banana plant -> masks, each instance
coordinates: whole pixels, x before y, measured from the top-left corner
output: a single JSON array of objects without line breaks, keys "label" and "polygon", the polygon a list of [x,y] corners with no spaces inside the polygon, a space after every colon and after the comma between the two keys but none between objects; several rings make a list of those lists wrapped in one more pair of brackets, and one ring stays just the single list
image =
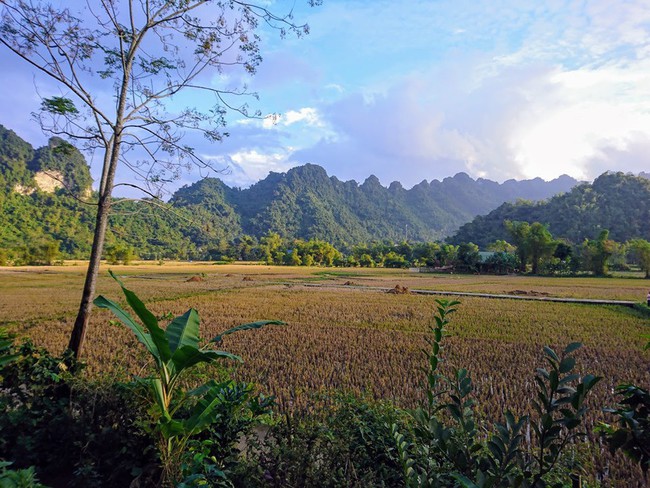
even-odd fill
[{"label": "banana plant", "polygon": [[[219,407],[227,400],[227,391],[232,385],[231,381],[219,383],[212,380],[199,387],[185,392],[179,384],[181,379],[200,363],[211,363],[223,359],[243,362],[240,356],[224,351],[212,349],[214,345],[220,343],[225,336],[245,330],[258,329],[270,324],[283,325],[281,321],[261,321],[239,325],[223,332],[200,347],[199,330],[200,322],[198,313],[194,308],[173,319],[165,329],[161,328],[156,317],[131,290],[127,289],[122,282],[113,272],[108,271],[121,288],[130,307],[140,320],[140,324],[118,304],[101,295],[94,300],[95,306],[111,310],[119,320],[131,330],[153,358],[155,366],[155,375],[140,380],[147,385],[152,395],[152,402],[158,413],[156,426],[162,440],[161,459],[165,471],[174,470],[190,437],[203,431],[216,421],[220,411]],[[182,407],[185,413],[181,419],[176,415]]]}]

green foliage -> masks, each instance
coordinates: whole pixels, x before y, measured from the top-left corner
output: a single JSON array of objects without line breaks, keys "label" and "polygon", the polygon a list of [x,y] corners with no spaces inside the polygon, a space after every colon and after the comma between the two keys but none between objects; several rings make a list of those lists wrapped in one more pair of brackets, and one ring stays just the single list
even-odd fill
[{"label": "green foliage", "polygon": [[56,97],[47,98],[43,99],[42,104],[42,110],[50,113],[59,115],[72,114],[78,114],[79,112],[75,106],[73,100],[63,97]]},{"label": "green foliage", "polygon": [[106,247],[105,254],[105,258],[108,263],[112,265],[122,264],[127,265],[135,258],[135,253],[132,247],[124,244],[114,244]]},{"label": "green foliage", "polygon": [[[600,379],[592,375],[581,376],[572,372],[576,364],[572,353],[581,346],[572,342],[559,356],[549,347],[544,347],[544,357],[548,368],[538,368],[536,376],[537,393],[533,405],[536,418],[522,417],[518,419],[507,409],[504,414],[505,422],[495,424],[493,432],[485,438],[485,428],[478,425],[474,412],[475,403],[471,396],[472,382],[467,369],[455,369],[450,377],[439,374],[443,341],[449,321],[448,316],[455,311],[456,302],[438,300],[438,312],[428,340],[430,348],[426,353],[427,361],[427,402],[411,413],[414,424],[410,441],[408,433],[403,433],[397,426],[393,426],[393,433],[403,469],[406,487],[462,486],[467,488],[508,487],[563,487],[562,474],[557,472],[561,454],[576,439],[586,435],[580,430],[586,411],[585,400],[590,391]],[[527,424],[531,427],[536,440],[532,452],[523,448],[524,428]]]},{"label": "green foliage", "polygon": [[44,239],[39,243],[32,243],[26,251],[23,257],[23,262],[30,265],[53,265],[58,259],[60,255],[60,242],[58,241]]},{"label": "green foliage", "polygon": [[530,225],[530,231],[528,236],[527,245],[532,265],[532,274],[538,274],[541,261],[552,256],[557,245],[547,228],[542,224],[538,222],[535,222]]},{"label": "green foliage", "polygon": [[260,418],[269,414],[274,402],[273,398],[253,394],[253,385],[226,381],[223,390],[222,400],[217,407],[213,422],[202,433],[187,441],[187,451],[183,458],[181,469],[181,482],[178,486],[182,487],[205,486],[222,486],[232,487],[241,461],[241,454],[236,444],[247,434]]},{"label": "green foliage", "polygon": [[360,266],[365,267],[373,267],[375,266],[375,262],[370,254],[365,253],[360,256],[359,257],[357,261]]},{"label": "green foliage", "polygon": [[18,346],[4,344],[1,354],[0,375],[2,382],[0,401],[0,458],[11,460],[20,469],[34,466],[42,479],[66,479],[69,487],[126,486],[149,465],[155,461],[152,440],[138,426],[138,418],[144,415],[144,405],[139,401],[141,394],[137,387],[121,384],[89,383],[75,377],[81,366],[68,356],[56,357],[27,341]]},{"label": "green foliage", "polygon": [[516,248],[516,252],[519,259],[520,267],[520,272],[525,272],[527,263],[528,263],[530,255],[529,243],[530,229],[530,224],[527,222],[505,220],[503,223],[509,234]]},{"label": "green foliage", "polygon": [[599,234],[597,239],[593,240],[586,239],[582,246],[582,257],[583,265],[596,276],[603,276],[607,274],[608,268],[608,261],[615,249],[615,242],[609,239],[609,230],[602,230]]},{"label": "green foliage", "polygon": [[548,224],[548,229],[554,236],[561,237],[577,245],[587,239],[592,239],[604,228],[609,230],[611,239],[621,242],[637,238],[650,240],[650,226],[648,222],[648,213],[650,209],[650,179],[634,176],[620,172],[614,173],[607,172],[598,177],[592,184],[582,184],[542,202],[519,201],[514,203],[505,203],[488,214],[477,217],[471,222],[463,225],[450,241],[455,243],[475,241],[482,248],[498,239],[507,239],[509,235],[507,230],[502,227],[503,221],[540,222]]},{"label": "green foliage", "polygon": [[240,405],[251,391],[240,392],[234,401],[231,396],[236,385],[230,381],[218,382],[211,380],[196,388],[188,391],[182,387],[181,379],[202,363],[209,364],[221,359],[242,360],[239,356],[223,351],[212,349],[211,345],[221,342],[224,336],[241,331],[255,329],[271,324],[283,324],[277,321],[262,321],[245,324],[230,329],[211,339],[205,346],[199,347],[199,317],[196,310],[191,309],[181,316],[174,318],[164,330],[158,324],[158,319],[148,310],[135,293],[127,289],[111,271],[111,276],[118,282],[130,306],[142,323],[137,322],[116,303],[102,296],[97,297],[94,301],[96,306],[110,310],[132,331],[154,360],[155,367],[153,376],[139,380],[148,388],[155,421],[155,433],[159,436],[160,454],[166,483],[178,482],[181,474],[181,465],[188,443],[193,437],[214,425],[223,416],[223,406],[229,403]]},{"label": "green foliage", "polygon": [[404,425],[403,413],[386,403],[343,393],[335,393],[317,398],[318,407],[299,411],[288,412],[268,430],[249,437],[247,455],[238,470],[237,486],[256,487],[278,487],[297,486],[318,488],[352,487],[363,488],[372,486],[397,487],[403,486],[399,461],[392,437],[391,424]]},{"label": "green foliage", "polygon": [[546,226],[538,222],[531,223],[505,220],[504,225],[516,246],[516,253],[518,257],[520,265],[520,271],[525,273],[527,264],[531,263],[531,272],[537,275],[540,271],[540,266],[545,260],[549,260],[552,256],[558,244],[553,238]]},{"label": "green foliage", "polygon": [[487,245],[487,250],[490,251],[495,252],[510,253],[514,252],[516,248],[511,244],[504,240],[497,240]]},{"label": "green foliage", "polygon": [[482,268],[482,270],[488,271],[492,271],[498,274],[506,274],[513,273],[520,268],[519,258],[514,254],[510,252],[495,252],[484,261]]},{"label": "green foliage", "polygon": [[472,273],[477,272],[481,259],[478,246],[470,242],[471,243],[464,243],[459,245],[456,257],[456,269],[462,272]]},{"label": "green foliage", "polygon": [[650,394],[648,390],[635,385],[623,384],[616,387],[617,394],[622,398],[616,408],[605,409],[606,412],[612,413],[617,416],[618,427],[605,424],[601,424],[601,431],[604,435],[611,452],[621,451],[640,465],[646,476],[650,467]]},{"label": "green foliage", "polygon": [[407,260],[403,255],[398,254],[394,251],[390,251],[384,256],[383,261],[384,267],[389,268],[404,268],[408,267],[409,262]]},{"label": "green foliage", "polygon": [[645,277],[650,279],[650,242],[644,239],[634,239],[626,243],[627,251],[633,261],[637,263],[641,269],[641,270],[645,272]]},{"label": "green foliage", "polygon": [[14,343],[14,336],[8,333],[4,327],[0,327],[0,370],[10,364],[17,360],[20,356],[19,354],[13,353]]},{"label": "green foliage", "polygon": [[45,485],[38,482],[34,468],[30,467],[26,469],[18,470],[8,469],[13,463],[0,460],[0,486],[3,488],[46,488]]}]

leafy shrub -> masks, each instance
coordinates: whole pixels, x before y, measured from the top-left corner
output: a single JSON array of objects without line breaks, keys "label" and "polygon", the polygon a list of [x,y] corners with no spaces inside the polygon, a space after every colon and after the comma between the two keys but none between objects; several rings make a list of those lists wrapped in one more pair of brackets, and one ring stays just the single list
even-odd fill
[{"label": "leafy shrub", "polygon": [[[467,369],[455,369],[450,378],[439,373],[442,345],[449,319],[459,302],[438,300],[438,310],[429,340],[430,350],[425,352],[428,361],[427,376],[427,403],[411,412],[414,423],[412,432],[405,434],[395,425],[393,431],[402,464],[406,487],[461,486],[465,488],[502,487],[563,487],[565,481],[558,469],[562,453],[571,442],[585,434],[579,430],[586,412],[585,398],[600,378],[590,375],[581,376],[572,372],[576,362],[571,354],[580,347],[580,343],[571,343],[559,356],[549,347],[543,348],[548,369],[538,367],[536,377],[537,394],[533,403],[536,419],[525,416],[517,418],[507,409],[504,414],[505,422],[496,424],[494,431],[488,436],[485,428],[477,424],[474,412],[475,403],[471,397],[472,381]],[[536,442],[532,450],[523,449],[524,425],[532,428]]]},{"label": "leafy shrub", "polygon": [[0,461],[0,486],[3,488],[47,488],[38,482],[35,471],[33,467],[21,470],[8,469],[13,463],[10,462]]},{"label": "leafy shrub", "polygon": [[109,264],[113,265],[122,264],[126,265],[130,264],[135,257],[135,253],[134,249],[130,246],[123,244],[118,243],[107,247],[105,251],[105,258]]},{"label": "leafy shrub", "polygon": [[211,486],[219,486],[230,487],[234,486],[232,480],[240,462],[241,454],[238,444],[241,440],[262,417],[270,413],[275,398],[254,394],[253,384],[239,383],[228,380],[224,384],[222,401],[217,405],[213,417],[213,421],[206,429],[189,440],[182,461],[182,481],[178,487]]},{"label": "leafy shrub", "polygon": [[152,448],[153,442],[139,426],[139,419],[144,413],[143,403],[139,400],[141,394],[134,385],[98,383],[86,383],[76,376],[81,368],[69,355],[57,357],[27,341],[18,346],[11,345],[5,348],[2,358],[12,357],[14,361],[1,363],[2,389],[0,395],[0,410],[4,412],[0,419],[0,458],[11,459],[19,469],[34,466],[42,479],[67,479],[67,486],[126,486],[151,463],[155,463],[155,453]]},{"label": "leafy shrub", "polygon": [[[617,394],[623,398],[615,408],[606,408],[604,411],[615,414],[618,418],[618,428],[602,423],[600,429],[609,447],[611,452],[621,451],[640,465],[646,478],[650,467],[650,392],[636,385],[628,384],[621,384],[616,387]],[[650,341],[645,344],[644,350],[650,350]]]},{"label": "leafy shrub", "polygon": [[600,427],[606,436],[606,440],[611,452],[620,450],[640,465],[643,471],[647,475],[650,465],[650,394],[647,390],[635,385],[622,384],[616,387],[617,394],[623,398],[616,408],[609,408],[605,410],[616,415],[618,419],[618,428],[605,424]]},{"label": "leafy shrub", "polygon": [[279,422],[265,431],[248,438],[247,458],[240,464],[237,486],[256,487],[283,487],[290,486],[313,487],[366,487],[370,486],[399,487],[403,486],[400,463],[392,437],[391,424],[403,425],[404,414],[388,403],[375,401],[343,393],[336,393],[330,396],[316,398],[319,406],[303,411],[287,412]]}]

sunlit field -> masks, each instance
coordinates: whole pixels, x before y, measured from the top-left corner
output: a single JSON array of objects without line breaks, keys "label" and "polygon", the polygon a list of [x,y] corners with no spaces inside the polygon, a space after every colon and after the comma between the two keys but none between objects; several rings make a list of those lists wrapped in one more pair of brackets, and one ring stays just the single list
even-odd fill
[{"label": "sunlit field", "polygon": [[[234,372],[240,378],[256,382],[262,391],[277,395],[280,408],[310,408],[314,393],[338,388],[367,393],[409,408],[422,400],[421,383],[426,330],[432,316],[436,297],[410,294],[389,294],[372,288],[393,288],[396,284],[411,289],[645,301],[650,281],[631,278],[554,278],[417,274],[407,270],[296,268],[237,264],[167,263],[111,267],[131,290],[135,290],[156,314],[181,314],[192,306],[200,312],[203,336],[209,338],[228,327],[260,319],[279,319],[288,324],[229,337],[222,347],[243,356],[245,363]],[[559,348],[578,340],[585,345],[577,354],[581,370],[605,377],[596,388],[588,421],[589,428],[604,418],[600,408],[616,403],[611,391],[620,382],[650,385],[649,357],[642,350],[650,319],[637,310],[622,307],[463,297],[449,329],[452,334],[444,348],[445,367],[468,367],[473,377],[481,415],[497,421],[506,405],[522,413],[528,410],[535,368],[540,365],[542,345]],[[85,269],[80,263],[57,267],[23,268],[0,268],[0,323],[57,353],[65,348],[78,305]],[[143,353],[134,353],[135,341],[124,328],[110,324],[111,314],[95,309],[85,349],[88,376],[119,376],[142,372],[147,362]],[[639,471],[620,460],[614,463],[597,440],[592,440],[593,474],[609,470],[619,481],[616,486],[643,486]],[[113,299],[122,299],[118,286],[103,268],[98,291]],[[342,286],[324,288],[308,286],[317,283]]]}]

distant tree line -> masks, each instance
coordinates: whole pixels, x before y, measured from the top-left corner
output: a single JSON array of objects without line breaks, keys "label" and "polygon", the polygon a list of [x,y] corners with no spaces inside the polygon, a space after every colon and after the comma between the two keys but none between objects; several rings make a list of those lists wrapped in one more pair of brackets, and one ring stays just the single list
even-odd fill
[{"label": "distant tree line", "polygon": [[[596,237],[576,244],[563,239],[555,239],[546,226],[538,222],[505,221],[504,225],[510,236],[510,241],[496,239],[482,252],[475,243],[450,244],[443,242],[392,242],[388,240],[354,245],[342,250],[321,239],[284,239],[277,233],[269,232],[260,239],[245,234],[230,240],[220,239],[215,245],[170,247],[164,252],[136,248],[122,241],[114,233],[104,252],[104,259],[111,264],[128,264],[135,259],[160,261],[169,260],[256,261],[271,265],[343,267],[425,268],[432,271],[448,272],[501,274],[528,273],[539,275],[576,275],[586,273],[604,277],[611,270],[623,271],[638,268],[650,279],[650,241],[635,238],[623,243],[609,239],[609,231],[603,228]],[[29,245],[10,249],[0,248],[0,265],[53,265],[67,257],[62,241],[45,237],[35,240]]]}]

